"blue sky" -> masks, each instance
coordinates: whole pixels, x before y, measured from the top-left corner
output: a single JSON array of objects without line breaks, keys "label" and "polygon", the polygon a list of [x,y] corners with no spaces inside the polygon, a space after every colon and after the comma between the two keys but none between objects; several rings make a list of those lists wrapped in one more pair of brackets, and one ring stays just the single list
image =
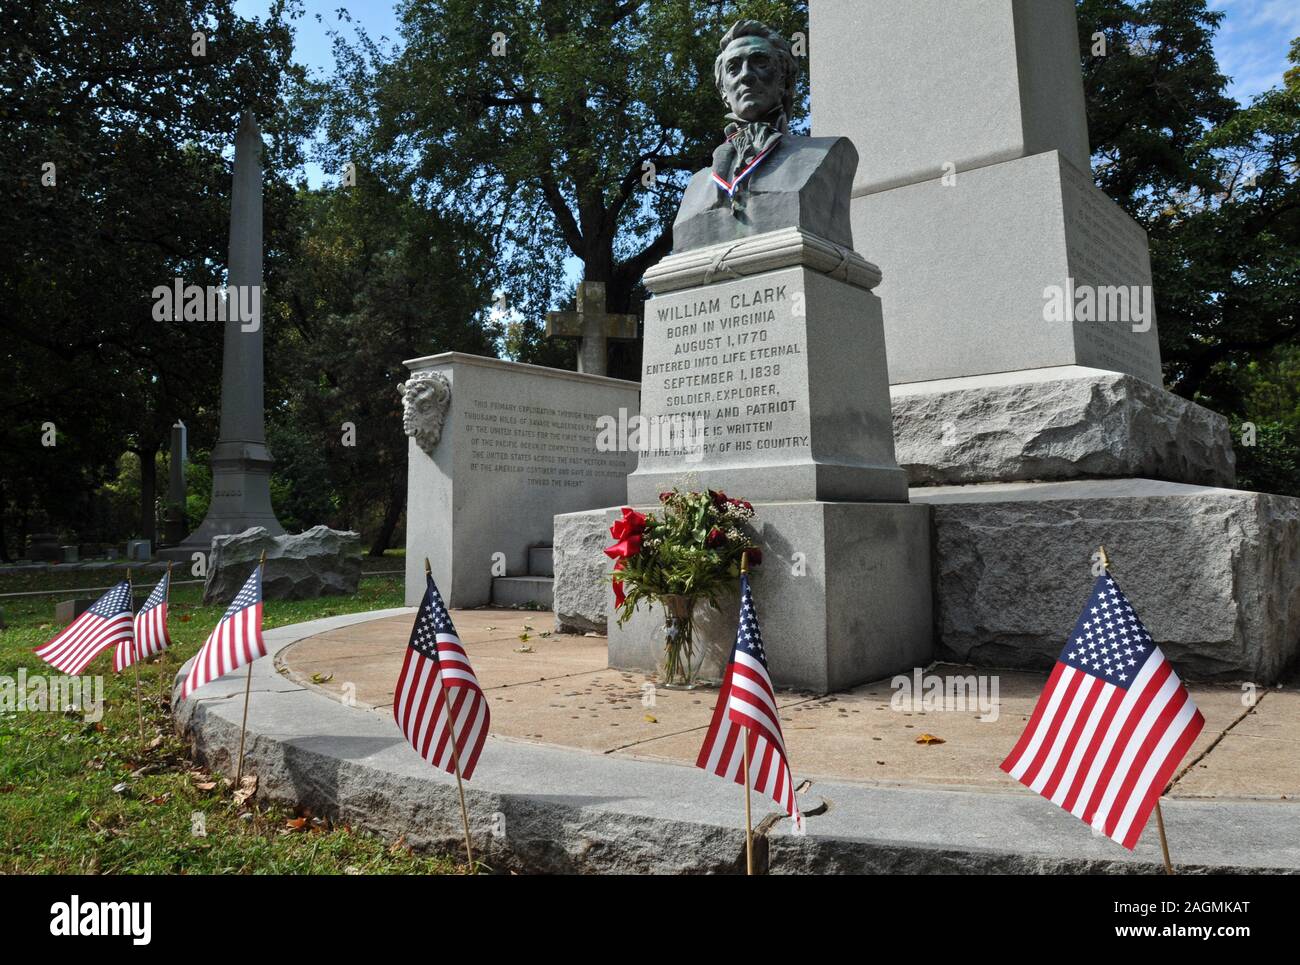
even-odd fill
[{"label": "blue sky", "polygon": [[1287,65],[1286,56],[1291,40],[1300,35],[1300,3],[1295,0],[1210,0],[1210,7],[1227,14],[1216,37],[1215,48],[1221,70],[1234,80],[1228,92],[1239,100],[1247,100],[1252,96],[1280,83]]}]

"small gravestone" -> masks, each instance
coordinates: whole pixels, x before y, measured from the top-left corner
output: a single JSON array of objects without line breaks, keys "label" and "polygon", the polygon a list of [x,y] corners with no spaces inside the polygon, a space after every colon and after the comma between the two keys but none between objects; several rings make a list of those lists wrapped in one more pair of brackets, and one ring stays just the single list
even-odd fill
[{"label": "small gravestone", "polygon": [[56,562],[61,560],[62,553],[57,534],[51,533],[34,533],[29,535],[27,557],[34,562]]}]

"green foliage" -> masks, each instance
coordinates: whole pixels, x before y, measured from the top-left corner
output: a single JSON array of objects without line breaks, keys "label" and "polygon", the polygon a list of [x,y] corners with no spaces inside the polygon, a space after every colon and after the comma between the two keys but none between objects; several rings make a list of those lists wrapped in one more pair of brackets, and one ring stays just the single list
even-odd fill
[{"label": "green foliage", "polygon": [[1237,485],[1242,489],[1300,497],[1300,429],[1277,422],[1255,424],[1253,446],[1242,442],[1249,437],[1240,419],[1232,419],[1232,429],[1237,459]]},{"label": "green foliage", "polygon": [[[151,291],[179,276],[199,285],[220,284],[228,235],[229,161],[223,158],[243,109],[256,111],[268,132],[265,233],[270,251],[266,284],[274,288],[286,208],[283,171],[297,163],[296,146],[304,132],[291,126],[297,115],[283,111],[282,87],[302,72],[290,59],[292,38],[282,2],[262,21],[238,17],[232,0],[100,0],[96,3],[47,0],[7,6],[0,22],[0,129],[0,168],[6,172],[5,204],[0,205],[0,324],[6,373],[0,384],[0,553],[26,531],[48,525],[84,527],[94,514],[86,495],[113,474],[118,457],[128,448],[149,457],[164,444],[172,421],[183,416],[196,434],[212,424],[222,336],[219,325],[153,320]],[[39,446],[39,426],[48,420],[60,427],[59,447]],[[190,53],[193,29],[207,32],[206,57]],[[152,507],[142,505],[136,517],[140,528],[152,523]]]},{"label": "green foliage", "polygon": [[[565,256],[582,259],[585,279],[607,282],[610,308],[624,312],[643,272],[671,249],[671,223],[687,178],[709,162],[724,125],[724,110],[714,89],[712,70],[719,37],[739,17],[762,18],[787,35],[807,28],[806,3],[801,0],[633,0],[413,0],[400,8],[403,48],[387,52],[364,37],[354,46],[338,41],[339,74],[317,92],[325,117],[331,164],[361,157],[386,182],[493,228],[509,306],[520,315],[510,343],[519,358],[532,359]],[[653,164],[657,175],[644,187],[645,165]],[[493,55],[493,35],[499,33],[505,46]]]},{"label": "green foliage", "polygon": [[[494,356],[501,329],[489,315],[494,274],[488,243],[475,225],[391,190],[363,170],[354,186],[299,192],[299,233],[288,256],[294,271],[272,297],[271,311],[285,332],[271,365],[282,388],[279,403],[268,410],[268,441],[276,462],[272,496],[282,522],[291,529],[326,523],[369,533],[374,554],[390,545],[405,506],[407,445],[398,386],[407,375],[403,360],[448,351]],[[344,445],[344,425],[352,424],[356,445]]]},{"label": "green foliage", "polygon": [[1280,348],[1300,343],[1300,41],[1291,42],[1291,68],[1282,85],[1241,106],[1225,95],[1226,82],[1215,62],[1211,40],[1226,14],[1210,10],[1206,0],[1081,0],[1079,25],[1082,48],[1088,52],[1094,30],[1106,33],[1108,51],[1104,57],[1084,56],[1085,81],[1098,184],[1140,222],[1149,234],[1157,318],[1166,378],[1176,392],[1246,420],[1261,421],[1246,408],[1251,389],[1242,375]]}]

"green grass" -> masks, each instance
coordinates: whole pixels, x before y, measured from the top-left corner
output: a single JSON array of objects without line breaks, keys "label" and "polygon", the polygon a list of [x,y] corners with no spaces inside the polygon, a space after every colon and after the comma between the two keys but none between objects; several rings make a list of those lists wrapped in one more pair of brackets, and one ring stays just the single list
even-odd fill
[{"label": "green grass", "polygon": [[[112,675],[110,651],[100,655],[85,673],[104,677],[104,718],[88,723],[80,712],[0,711],[0,873],[160,873],[221,874],[244,873],[453,873],[459,869],[452,858],[416,856],[400,843],[389,845],[372,835],[257,801],[236,805],[228,784],[196,768],[173,729],[167,687],[179,664],[195,653],[225,608],[201,603],[201,586],[174,588],[169,611],[173,650],[141,666],[146,750],[140,753],[134,674]],[[0,600],[9,628],[0,631],[0,674],[57,675],[30,652],[59,631],[52,618],[56,596]],[[268,601],[265,605],[265,628],[341,614],[402,605],[402,585],[398,577],[367,577],[354,596],[301,601]],[[82,571],[57,576],[76,577],[71,586],[108,585],[114,577]],[[17,574],[0,579],[0,592],[43,587],[16,586]],[[194,813],[202,813],[206,837],[191,833]],[[140,582],[151,586],[158,576],[151,573]]]}]

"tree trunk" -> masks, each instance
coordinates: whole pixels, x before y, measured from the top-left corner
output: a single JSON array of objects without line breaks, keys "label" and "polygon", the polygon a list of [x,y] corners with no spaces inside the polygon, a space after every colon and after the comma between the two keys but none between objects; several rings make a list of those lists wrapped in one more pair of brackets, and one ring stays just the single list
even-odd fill
[{"label": "tree trunk", "polygon": [[156,456],[159,449],[155,447],[143,449],[139,452],[141,480],[140,509],[140,524],[141,538],[148,541],[152,552],[156,547]]},{"label": "tree trunk", "polygon": [[0,561],[7,563],[12,563],[13,559],[9,552],[6,535],[5,524],[5,520],[7,513],[7,498],[3,484],[0,484]]},{"label": "tree trunk", "polygon": [[394,533],[403,513],[404,505],[404,487],[396,485],[390,493],[387,503],[383,521],[369,551],[370,557],[382,557],[384,553],[391,543]]}]

